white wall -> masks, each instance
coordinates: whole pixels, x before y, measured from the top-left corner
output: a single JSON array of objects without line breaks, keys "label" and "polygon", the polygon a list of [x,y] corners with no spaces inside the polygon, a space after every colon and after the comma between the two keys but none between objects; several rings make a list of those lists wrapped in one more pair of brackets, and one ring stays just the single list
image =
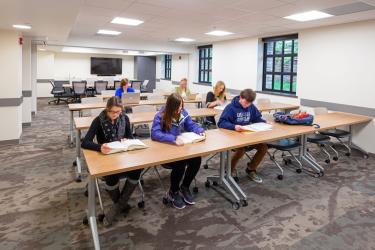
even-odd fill
[{"label": "white wall", "polygon": [[[0,84],[0,99],[14,99],[22,97],[22,47],[18,44],[19,35],[17,32],[7,31],[0,31],[0,73],[2,80]],[[22,131],[22,105],[17,106],[0,107],[0,116],[3,117],[0,132],[0,141],[20,139]]]},{"label": "white wall", "polygon": [[[134,57],[132,56],[101,55],[95,54],[73,53],[61,53],[38,51],[37,74],[38,79],[72,80],[100,79],[105,78],[90,74],[90,57],[101,57],[122,58],[122,75],[118,75],[113,78],[118,79],[125,77],[131,79],[134,77]],[[48,83],[38,83],[38,97],[50,97],[51,85]]]},{"label": "white wall", "polygon": [[[25,91],[32,91],[31,76],[31,39],[29,38],[25,38],[24,41],[22,48],[22,90]],[[22,108],[22,122],[25,123],[30,123],[31,121],[32,101],[32,97],[25,97],[24,95],[23,99]]]}]

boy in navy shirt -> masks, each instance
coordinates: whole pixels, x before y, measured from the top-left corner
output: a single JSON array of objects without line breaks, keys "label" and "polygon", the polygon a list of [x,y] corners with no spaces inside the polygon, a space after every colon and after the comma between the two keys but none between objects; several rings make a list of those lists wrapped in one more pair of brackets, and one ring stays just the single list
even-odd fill
[{"label": "boy in navy shirt", "polygon": [[[241,91],[240,95],[234,98],[231,103],[226,106],[219,120],[218,125],[219,128],[234,130],[239,132],[243,131],[241,126],[248,125],[252,123],[262,122],[266,122],[259,111],[253,103],[256,97],[256,93],[250,89],[246,89]],[[247,165],[246,173],[250,179],[258,183],[262,183],[262,179],[257,175],[256,170],[259,165],[264,157],[268,150],[267,145],[262,143],[263,144],[259,144],[251,146],[250,149],[256,149],[257,151],[253,158]],[[231,161],[232,175],[235,175],[236,171],[236,166],[241,157],[246,153],[246,147],[242,148],[236,149]],[[238,181],[238,177],[234,176],[234,180]]]}]

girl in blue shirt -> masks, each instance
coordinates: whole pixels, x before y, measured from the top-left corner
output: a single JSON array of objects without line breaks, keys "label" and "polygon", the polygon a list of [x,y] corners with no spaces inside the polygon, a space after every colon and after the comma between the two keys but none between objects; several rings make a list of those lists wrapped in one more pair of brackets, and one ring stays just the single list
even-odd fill
[{"label": "girl in blue shirt", "polygon": [[121,80],[120,84],[120,88],[117,89],[115,93],[116,98],[117,97],[120,97],[121,98],[123,93],[126,93],[135,92],[135,90],[133,88],[129,87],[129,82],[127,78],[125,78]]}]

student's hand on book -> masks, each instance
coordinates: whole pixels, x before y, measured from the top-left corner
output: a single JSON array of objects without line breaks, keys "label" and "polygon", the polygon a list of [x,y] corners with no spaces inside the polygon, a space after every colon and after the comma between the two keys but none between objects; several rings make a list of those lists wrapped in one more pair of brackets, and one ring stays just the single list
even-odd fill
[{"label": "student's hand on book", "polygon": [[184,143],[182,139],[178,138],[177,138],[175,142],[176,144],[176,145],[180,146],[184,145]]},{"label": "student's hand on book", "polygon": [[235,125],[235,131],[242,132],[240,131],[244,131],[244,130],[241,125]]},{"label": "student's hand on book", "polygon": [[202,136],[206,137],[206,136],[205,132],[203,132],[198,135]]},{"label": "student's hand on book", "polygon": [[104,154],[108,154],[110,151],[111,150],[109,146],[105,143],[106,144],[102,144],[101,147],[101,152]]}]

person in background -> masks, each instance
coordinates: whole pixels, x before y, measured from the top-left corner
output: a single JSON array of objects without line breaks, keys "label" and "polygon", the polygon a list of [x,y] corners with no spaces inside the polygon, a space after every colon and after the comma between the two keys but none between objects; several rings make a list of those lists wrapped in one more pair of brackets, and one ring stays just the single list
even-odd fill
[{"label": "person in background", "polygon": [[[226,90],[225,83],[222,81],[218,81],[215,86],[213,90],[215,90],[213,92],[211,91],[207,93],[206,100],[206,104],[207,108],[214,108],[214,107],[223,105],[226,101]],[[211,124],[216,125],[216,123],[214,117],[208,117],[206,118]]]},{"label": "person in background", "polygon": [[[110,150],[107,143],[115,141],[119,141],[127,139],[133,139],[131,128],[128,116],[123,111],[122,106],[117,97],[112,97],[107,102],[106,108],[93,121],[82,143],[82,148],[93,150],[107,154]],[[118,215],[123,211],[125,211],[129,209],[128,201],[134,190],[138,184],[138,181],[142,170],[133,170],[125,173],[110,175],[104,177],[105,185],[105,189],[113,202],[113,204],[109,211],[106,213],[103,221],[105,225],[110,226]],[[119,179],[127,177],[125,184],[121,190],[119,188]],[[93,141],[96,136],[97,143]]]},{"label": "person in background", "polygon": [[175,88],[175,93],[179,94],[182,98],[186,98],[191,93],[188,87],[187,86],[187,80],[188,79],[184,78],[180,80],[179,86]]},{"label": "person in background", "polygon": [[[157,141],[175,144],[180,146],[185,143],[176,137],[184,132],[193,132],[200,135],[205,136],[204,129],[194,122],[184,108],[183,98],[179,95],[174,93],[167,98],[166,105],[155,115],[152,126],[151,133],[151,139]],[[180,209],[185,208],[186,204],[192,205],[196,203],[190,191],[190,185],[198,172],[201,164],[201,156],[189,159],[169,163],[163,165],[172,170],[170,177],[171,186],[166,196],[175,208]]]},{"label": "person in background", "polygon": [[[243,131],[241,126],[248,125],[252,123],[262,122],[266,122],[259,111],[253,103],[256,97],[256,93],[250,89],[246,89],[241,91],[240,95],[234,98],[231,103],[226,106],[219,120],[218,125],[219,128],[234,130],[239,132]],[[249,178],[254,181],[258,183],[262,183],[262,179],[258,176],[256,172],[257,168],[263,159],[268,149],[266,144],[262,143],[246,148],[247,147],[236,149],[231,161],[232,175],[237,182],[238,178],[236,174],[236,168],[237,164],[240,159],[245,153],[247,149],[256,149],[257,151],[253,158],[247,165],[246,172]]]},{"label": "person in background", "polygon": [[129,87],[129,82],[127,78],[125,78],[121,80],[120,84],[120,88],[117,89],[115,93],[115,96],[121,98],[123,93],[126,93],[135,92],[135,90],[133,88]]}]

